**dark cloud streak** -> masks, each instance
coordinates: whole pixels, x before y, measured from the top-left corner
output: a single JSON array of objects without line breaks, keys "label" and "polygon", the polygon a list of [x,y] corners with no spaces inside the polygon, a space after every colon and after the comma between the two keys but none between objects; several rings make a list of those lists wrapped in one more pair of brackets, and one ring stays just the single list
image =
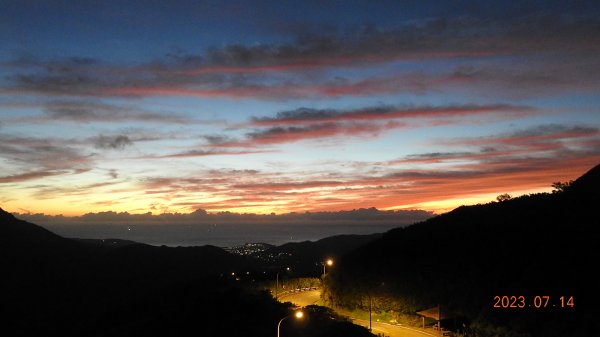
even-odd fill
[{"label": "dark cloud streak", "polygon": [[[13,174],[0,177],[0,182],[15,182],[36,179],[50,176],[68,174],[78,174],[89,171],[92,167],[94,163],[91,157],[83,153],[78,149],[72,146],[71,142],[67,140],[48,139],[29,137],[18,137],[6,135],[0,135],[0,157],[9,162],[13,163]],[[24,172],[15,172],[15,167]]]},{"label": "dark cloud streak", "polygon": [[0,176],[0,184],[19,182],[44,178],[59,175],[70,173],[70,171],[46,170],[39,171],[34,171],[18,174],[6,176]]},{"label": "dark cloud streak", "polygon": [[275,117],[254,117],[252,120],[253,124],[258,125],[297,124],[312,122],[353,121],[384,120],[388,119],[419,118],[419,117],[428,118],[449,117],[475,115],[481,115],[495,113],[502,113],[507,117],[512,117],[526,115],[536,111],[531,107],[502,104],[495,105],[466,105],[448,106],[396,107],[390,106],[374,107],[352,110],[317,109],[301,108],[295,110],[279,112]]},{"label": "dark cloud streak", "polygon": [[87,100],[88,101],[59,101],[48,103],[45,107],[46,119],[50,121],[56,121],[91,122],[112,122],[117,121],[132,120],[145,122],[186,124],[191,122],[191,120],[180,114],[169,112],[159,113],[155,112],[141,111],[137,109],[96,102]]},{"label": "dark cloud streak", "polygon": [[119,150],[129,146],[133,145],[132,140],[128,137],[123,135],[113,136],[107,136],[101,135],[91,139],[95,147],[99,149],[108,149]]},{"label": "dark cloud streak", "polygon": [[[535,85],[529,92],[542,91],[559,86],[593,86],[599,81],[589,74],[589,69],[598,66],[597,55],[600,51],[600,20],[590,17],[574,20],[568,16],[533,14],[528,16],[488,20],[472,17],[448,18],[435,18],[387,29],[370,26],[327,32],[305,32],[289,43],[249,45],[234,44],[210,50],[205,54],[170,54],[164,59],[133,66],[103,63],[99,60],[79,57],[68,57],[62,60],[43,60],[28,58],[19,58],[3,65],[13,66],[16,71],[6,77],[8,84],[4,91],[65,96],[115,96],[138,97],[150,95],[168,95],[282,98],[293,97],[356,95],[399,91],[398,87],[417,91],[440,87],[440,81],[483,81],[488,84],[503,83]],[[362,80],[343,86],[322,82],[316,87],[301,83],[292,83],[287,79],[267,83],[263,80],[270,74],[339,67],[359,67],[398,60],[419,61],[430,59],[448,59],[465,58],[488,59],[492,56],[525,57],[525,61],[517,72],[512,72],[511,67],[501,66],[502,70],[476,67],[468,71],[460,69],[439,78],[427,79],[427,74],[417,74],[415,83],[406,85],[406,79],[400,80],[375,78]],[[552,73],[540,74],[538,63],[558,65],[558,70]],[[585,76],[584,81],[578,80],[578,76]]]},{"label": "dark cloud streak", "polygon": [[243,214],[227,212],[220,213],[209,213],[201,208],[189,214],[175,213],[169,213],[157,215],[145,214],[131,214],[127,212],[116,213],[111,211],[95,213],[88,213],[78,217],[53,216],[42,214],[18,214],[19,217],[42,225],[61,224],[97,225],[98,223],[111,224],[143,225],[164,224],[231,224],[240,225],[251,224],[255,225],[260,224],[299,225],[356,225],[361,224],[380,225],[385,224],[389,225],[404,226],[432,217],[434,213],[419,210],[383,211],[372,208],[368,209],[357,209],[349,211],[326,212],[287,213],[276,215],[267,215],[247,213]]}]

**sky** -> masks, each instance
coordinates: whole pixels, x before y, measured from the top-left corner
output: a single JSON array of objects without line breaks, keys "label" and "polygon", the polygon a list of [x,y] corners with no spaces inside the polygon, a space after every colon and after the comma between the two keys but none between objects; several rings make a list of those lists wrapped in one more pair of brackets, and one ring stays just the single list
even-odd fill
[{"label": "sky", "polygon": [[105,212],[138,214],[191,213],[195,211],[270,214],[297,212],[333,212],[375,208],[386,211],[421,210],[440,213],[461,205],[488,202],[504,192],[515,195],[551,191],[551,182],[573,180],[600,162],[600,3],[593,1],[68,1],[0,0],[0,207],[11,212],[74,216]]}]

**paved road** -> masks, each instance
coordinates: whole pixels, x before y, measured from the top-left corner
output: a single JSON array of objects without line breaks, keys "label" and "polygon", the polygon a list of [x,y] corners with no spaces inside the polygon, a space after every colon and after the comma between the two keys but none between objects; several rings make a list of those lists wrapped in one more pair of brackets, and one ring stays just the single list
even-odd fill
[{"label": "paved road", "polygon": [[[411,328],[379,322],[372,322],[372,333],[376,335],[381,334],[391,337],[432,337],[430,336],[438,337],[439,335],[434,334]],[[295,293],[289,293],[278,297],[281,302],[290,302],[298,306],[304,306],[317,303],[320,298],[320,290],[313,290],[311,291],[307,291]],[[369,328],[369,320],[364,320],[351,318],[353,323]]]},{"label": "paved road", "polygon": [[[440,337],[437,335],[415,329],[386,323],[376,322],[372,322],[372,333],[376,335],[381,334],[385,336],[396,337],[426,337],[431,336]],[[367,320],[355,319],[351,318],[354,324],[369,327],[369,321]]]},{"label": "paved road", "polygon": [[308,291],[293,293],[289,293],[279,296],[278,298],[280,302],[291,302],[298,306],[305,306],[315,304],[319,301],[320,297],[320,290],[312,290]]}]

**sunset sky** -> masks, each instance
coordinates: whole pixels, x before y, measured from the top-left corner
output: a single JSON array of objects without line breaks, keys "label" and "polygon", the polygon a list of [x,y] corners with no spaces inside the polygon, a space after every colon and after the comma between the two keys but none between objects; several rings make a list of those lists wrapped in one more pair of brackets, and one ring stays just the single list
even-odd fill
[{"label": "sunset sky", "polygon": [[56,1],[0,0],[0,207],[11,212],[79,215],[92,212],[189,213],[200,208],[209,212],[268,213],[335,211],[375,207],[382,210],[422,209],[439,213],[460,205],[492,201],[500,193],[520,194],[549,191],[551,182],[575,179],[600,162],[600,2],[594,1],[450,1]]}]

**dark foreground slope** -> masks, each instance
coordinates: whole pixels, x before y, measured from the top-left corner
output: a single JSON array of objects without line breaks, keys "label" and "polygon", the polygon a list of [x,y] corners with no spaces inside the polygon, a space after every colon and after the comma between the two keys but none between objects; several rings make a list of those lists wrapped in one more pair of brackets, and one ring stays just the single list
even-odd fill
[{"label": "dark foreground slope", "polygon": [[[0,209],[0,287],[2,291],[0,336],[24,336],[47,335],[72,336],[275,336],[278,321],[290,313],[290,305],[276,302],[269,293],[254,290],[251,286],[253,279],[264,275],[264,266],[256,260],[230,254],[219,248],[210,246],[181,248],[157,247],[129,242],[114,244],[103,244],[87,240],[71,240],[60,237],[38,226],[18,219]],[[282,327],[287,336],[303,337],[310,336],[371,336],[367,330],[340,319],[330,319],[331,314],[318,307],[311,308],[303,324],[290,322]]]},{"label": "dark foreground slope", "polygon": [[[565,192],[525,196],[507,201],[459,208],[421,223],[389,231],[381,238],[344,256],[328,278],[329,292],[326,296],[338,304],[351,307],[364,305],[364,298],[372,296],[377,310],[411,313],[440,304],[444,315],[457,318],[463,331],[461,318],[471,325],[470,334],[474,336],[508,335],[518,332],[526,336],[587,336],[599,328],[595,315],[598,311],[598,279],[594,277],[600,256],[598,228],[600,221],[598,210],[600,195],[600,166],[597,166],[572,184]],[[521,306],[519,296],[523,296],[525,308],[494,308],[495,296],[517,296],[516,305]],[[536,308],[535,296],[549,296],[547,307]],[[562,307],[561,295],[565,302],[573,295],[575,305]],[[502,327],[493,333],[490,326]],[[445,322],[450,327],[452,319]]]},{"label": "dark foreground slope", "polygon": [[[255,267],[255,263],[239,256],[232,255],[216,247],[171,248],[134,244],[112,247],[62,238],[36,225],[18,219],[0,209],[0,245],[3,297],[1,303],[4,323],[0,328],[0,332],[10,331],[10,335],[30,336],[37,333],[81,336],[110,334],[137,335],[150,330],[158,331],[190,328],[189,324],[182,324],[187,314],[193,313],[198,315],[215,309],[200,304],[204,301],[211,303],[219,303],[219,294],[227,291],[221,276],[241,269],[248,270]],[[263,297],[253,295],[247,299],[272,308],[274,317],[285,310]],[[225,294],[223,298],[242,299],[240,294]],[[203,329],[213,329],[216,325],[211,325]]]}]

